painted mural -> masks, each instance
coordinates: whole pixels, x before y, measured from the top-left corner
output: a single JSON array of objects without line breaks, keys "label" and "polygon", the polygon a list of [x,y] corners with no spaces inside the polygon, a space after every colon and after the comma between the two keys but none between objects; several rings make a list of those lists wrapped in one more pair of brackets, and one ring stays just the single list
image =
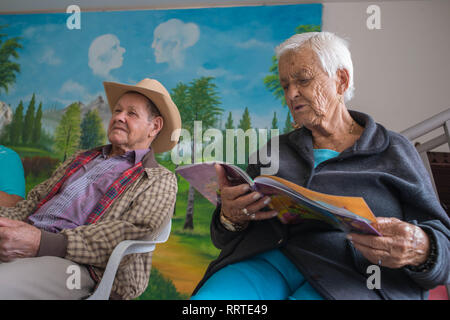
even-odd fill
[{"label": "painted mural", "polygon": [[[103,80],[134,84],[147,77],[159,80],[169,91],[180,110],[184,129],[192,130],[194,121],[202,121],[202,131],[210,128],[225,129],[273,128],[285,133],[292,130],[288,109],[284,105],[282,90],[279,85],[274,47],[295,33],[321,30],[322,4],[303,4],[297,5],[103,12],[81,12],[79,28],[68,29],[67,20],[70,15],[66,13],[11,15],[0,15],[0,143],[16,151],[20,156],[24,165],[27,192],[37,184],[45,180],[60,162],[78,150],[106,143],[106,128],[111,114],[103,90]],[[153,267],[148,290],[138,299],[187,299],[205,271],[207,266],[218,254],[209,237],[209,224],[214,208],[179,177],[179,187],[171,237],[168,242],[157,247],[153,261]],[[161,164],[172,170],[176,167],[168,153],[160,155],[158,159]]]}]

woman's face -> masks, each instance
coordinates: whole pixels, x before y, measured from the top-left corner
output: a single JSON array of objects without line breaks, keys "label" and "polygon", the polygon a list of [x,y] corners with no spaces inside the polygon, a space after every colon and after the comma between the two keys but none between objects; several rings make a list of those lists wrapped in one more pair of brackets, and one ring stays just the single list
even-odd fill
[{"label": "woman's face", "polygon": [[284,91],[286,102],[296,123],[309,129],[326,125],[332,117],[334,110],[339,103],[339,99],[337,93],[337,80],[329,77],[327,73],[322,68],[319,60],[314,51],[309,48],[302,48],[298,50],[290,50],[284,53],[280,58],[278,67],[279,71],[280,83]]}]

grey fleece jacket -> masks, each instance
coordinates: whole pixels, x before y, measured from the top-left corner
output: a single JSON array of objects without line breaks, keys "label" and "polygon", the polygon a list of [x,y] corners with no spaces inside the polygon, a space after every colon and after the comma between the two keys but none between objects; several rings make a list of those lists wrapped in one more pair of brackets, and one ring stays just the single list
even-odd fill
[{"label": "grey fleece jacket", "polygon": [[[427,272],[413,272],[407,268],[393,269],[381,267],[381,289],[367,289],[367,267],[372,264],[346,240],[344,233],[320,221],[310,221],[293,225],[283,225],[277,218],[252,222],[244,231],[232,232],[224,228],[219,219],[220,205],[215,210],[211,225],[212,242],[221,250],[219,257],[210,264],[203,278],[195,289],[194,294],[212,274],[226,265],[237,262],[264,251],[279,248],[296,266],[314,288],[326,299],[428,299],[428,290],[441,284],[450,283],[450,221],[435,195],[427,172],[413,145],[404,137],[397,133],[387,130],[366,114],[350,111],[354,120],[364,128],[363,134],[355,144],[336,157],[323,162],[314,169],[313,149],[311,132],[304,127],[279,137],[279,170],[276,175],[300,185],[320,192],[337,195],[363,197],[376,217],[394,217],[419,226],[434,240],[437,247],[437,259],[433,268]],[[248,165],[247,171],[251,177],[259,176],[262,164]]]}]

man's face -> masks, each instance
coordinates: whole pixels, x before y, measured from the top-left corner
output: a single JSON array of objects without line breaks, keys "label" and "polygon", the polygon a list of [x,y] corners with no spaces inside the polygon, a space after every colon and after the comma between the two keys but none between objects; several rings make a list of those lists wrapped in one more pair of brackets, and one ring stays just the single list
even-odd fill
[{"label": "man's face", "polygon": [[147,101],[145,97],[137,93],[124,93],[113,108],[111,120],[110,119],[108,130],[108,138],[112,145],[120,148],[126,151],[142,149],[148,148],[151,142],[156,135],[153,120],[150,120],[151,116],[147,106]]}]

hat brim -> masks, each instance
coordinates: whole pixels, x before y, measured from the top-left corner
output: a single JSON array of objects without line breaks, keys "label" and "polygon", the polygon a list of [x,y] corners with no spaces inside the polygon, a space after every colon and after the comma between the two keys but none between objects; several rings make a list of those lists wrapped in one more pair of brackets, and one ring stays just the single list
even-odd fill
[{"label": "hat brim", "polygon": [[178,109],[168,93],[166,93],[138,86],[128,85],[112,82],[104,82],[103,84],[111,112],[120,97],[127,92],[132,91],[142,94],[151,100],[159,110],[163,119],[163,127],[151,145],[152,148],[155,153],[160,153],[170,151],[178,142],[180,134],[181,124],[181,118]]}]

